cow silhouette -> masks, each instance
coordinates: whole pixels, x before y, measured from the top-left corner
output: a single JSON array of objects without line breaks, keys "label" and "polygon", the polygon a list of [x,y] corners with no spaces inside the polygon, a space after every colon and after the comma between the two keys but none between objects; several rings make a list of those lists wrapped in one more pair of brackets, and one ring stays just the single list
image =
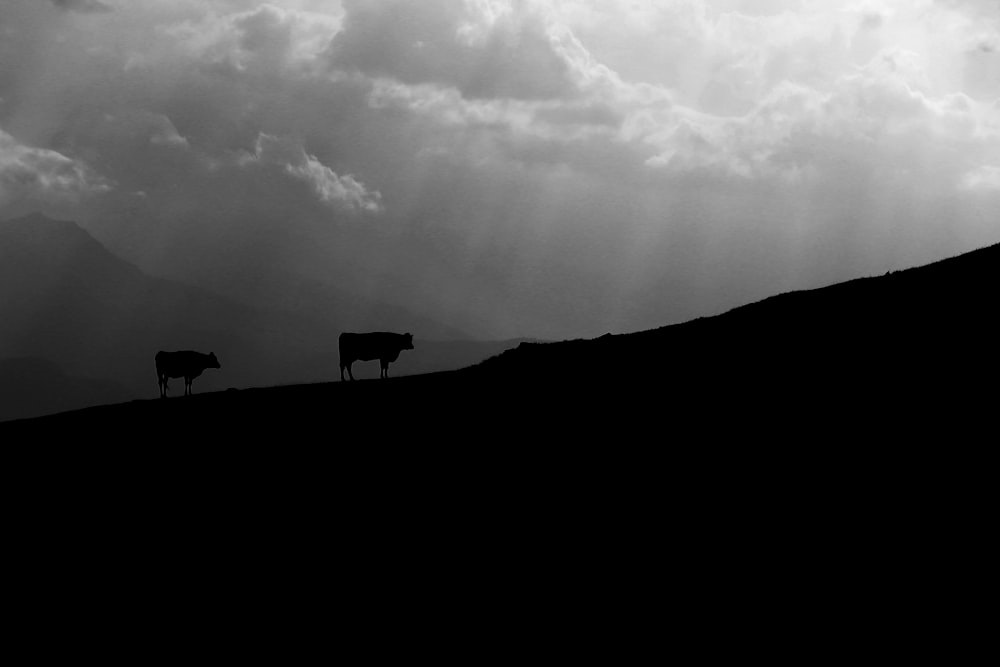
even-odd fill
[{"label": "cow silhouette", "polygon": [[370,333],[342,333],[339,338],[340,375],[343,382],[344,378],[344,370],[346,369],[350,380],[354,380],[352,369],[353,361],[367,361],[378,359],[380,363],[380,378],[387,378],[389,364],[397,360],[401,351],[414,349],[412,333],[400,334],[388,332],[372,332]]},{"label": "cow silhouette", "polygon": [[155,361],[158,384],[161,398],[165,398],[168,390],[168,379],[183,377],[185,382],[185,396],[193,394],[191,386],[193,379],[201,375],[204,370],[211,368],[220,369],[221,365],[214,353],[204,354],[193,351],[179,351],[173,352],[159,351],[155,356]]}]

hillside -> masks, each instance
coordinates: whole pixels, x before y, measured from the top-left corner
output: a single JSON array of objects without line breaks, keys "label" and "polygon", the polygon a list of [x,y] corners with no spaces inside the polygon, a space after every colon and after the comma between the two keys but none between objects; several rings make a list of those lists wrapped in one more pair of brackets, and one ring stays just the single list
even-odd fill
[{"label": "hillside", "polygon": [[526,343],[461,371],[370,382],[320,384],[199,396],[185,404],[152,401],[82,412],[34,423],[39,427],[109,419],[142,422],[170,410],[171,419],[194,420],[210,432],[217,420],[229,434],[247,415],[256,415],[253,428],[302,433],[316,427],[346,436],[380,433],[401,436],[414,432],[456,439],[472,424],[490,436],[503,433],[516,438],[520,429],[530,429],[532,438],[576,435],[615,438],[657,426],[672,434],[726,415],[728,424],[766,422],[791,431],[812,420],[825,419],[830,429],[873,419],[883,429],[913,427],[918,417],[953,415],[956,410],[986,409],[994,369],[992,346],[996,318],[992,306],[1000,258],[998,245],[926,266],[809,291],[786,293],[715,316],[644,332],[554,343]]},{"label": "hillside", "polygon": [[[511,594],[511,609],[547,590],[572,603],[624,589],[637,622],[653,622],[643,598],[652,585],[683,594],[685,617],[694,609],[707,644],[716,640],[713,614],[736,615],[750,642],[764,636],[771,605],[795,612],[807,600],[841,622],[874,594],[922,610],[940,592],[925,584],[927,572],[939,568],[950,588],[976,589],[965,568],[991,552],[981,544],[993,466],[987,455],[994,411],[991,303],[1000,246],[915,269],[777,297],[709,318],[646,332],[548,344],[524,344],[465,370],[374,380],[232,390],[164,400],[141,400],[0,424],[5,469],[17,472],[17,496],[30,499],[17,516],[32,531],[86,545],[129,544],[180,563],[187,582],[233,573],[224,585],[232,599],[259,595],[252,583],[266,570],[310,595],[321,572],[340,591],[345,570],[372,606],[388,597],[371,596],[371,581],[383,582],[393,597],[450,579],[468,595],[470,583],[488,580]],[[41,562],[57,566],[61,551],[47,548]],[[421,605],[433,593],[420,589],[412,598]],[[149,560],[139,557],[132,566],[137,576]],[[207,570],[200,554],[216,556]],[[609,584],[594,592],[597,575]]]},{"label": "hillside", "polygon": [[[667,384],[684,384],[715,392],[764,390],[796,395],[799,387],[823,396],[843,390],[847,394],[891,397],[893,392],[912,393],[919,385],[928,395],[957,390],[974,392],[995,373],[993,347],[998,319],[995,303],[1000,282],[1000,244],[909,270],[846,282],[819,289],[782,294],[714,316],[648,331],[556,344],[525,344],[483,364],[483,371],[506,379],[526,375],[591,380],[595,383],[649,381]],[[942,387],[941,382],[960,383],[952,388]]]}]

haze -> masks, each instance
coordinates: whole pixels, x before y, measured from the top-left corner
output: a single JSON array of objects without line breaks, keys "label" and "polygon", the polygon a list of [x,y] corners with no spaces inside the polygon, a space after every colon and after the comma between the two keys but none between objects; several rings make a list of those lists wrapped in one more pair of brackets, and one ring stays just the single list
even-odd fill
[{"label": "haze", "polygon": [[476,337],[577,337],[638,330],[707,315],[774,294],[912,266],[1000,241],[1000,5],[994,0],[737,1],[733,0],[400,1],[6,0],[0,5],[0,220],[37,210],[79,223],[114,252],[149,273],[253,297],[273,277],[294,275],[332,285],[361,299],[395,304]]}]

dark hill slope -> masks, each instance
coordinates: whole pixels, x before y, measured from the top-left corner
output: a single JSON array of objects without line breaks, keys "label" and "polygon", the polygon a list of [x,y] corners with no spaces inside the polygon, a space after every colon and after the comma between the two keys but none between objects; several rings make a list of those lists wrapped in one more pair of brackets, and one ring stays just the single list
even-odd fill
[{"label": "dark hill slope", "polygon": [[968,597],[980,592],[985,575],[993,464],[986,454],[994,424],[993,310],[998,249],[991,248],[920,269],[780,296],[717,316],[654,331],[553,344],[527,344],[464,371],[370,381],[290,386],[140,401],[0,425],[4,469],[11,479],[13,552],[46,574],[30,578],[34,598],[40,581],[96,581],[79,600],[107,599],[110,581],[130,591],[167,601],[217,630],[218,605],[191,605],[209,589],[258,620],[277,608],[299,636],[337,600],[378,634],[384,614],[436,624],[425,636],[441,636],[436,603],[460,612],[449,628],[491,620],[507,634],[512,617],[593,655],[591,636],[607,639],[616,660],[640,638],[664,634],[651,607],[664,602],[668,620],[696,650],[806,654],[833,644],[855,653],[875,636],[908,646],[916,629],[951,640],[983,625]]},{"label": "dark hill slope", "polygon": [[997,371],[994,352],[1000,284],[1000,246],[993,246],[921,267],[810,290],[783,294],[712,317],[644,332],[553,344],[524,344],[482,364],[477,371],[505,381],[527,380],[569,386],[591,379],[593,387],[654,385],[665,390],[688,389],[725,395],[733,391],[767,392],[799,399],[807,392],[819,397],[860,395],[927,394],[977,391],[981,382],[988,386]]}]

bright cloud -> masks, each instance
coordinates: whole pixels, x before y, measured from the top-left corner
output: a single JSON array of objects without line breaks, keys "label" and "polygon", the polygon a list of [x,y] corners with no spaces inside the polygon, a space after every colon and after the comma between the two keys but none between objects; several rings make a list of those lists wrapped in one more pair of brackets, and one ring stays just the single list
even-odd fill
[{"label": "bright cloud", "polygon": [[986,165],[968,173],[962,180],[962,187],[969,190],[989,190],[1000,191],[1000,166]]},{"label": "bright cloud", "polygon": [[81,162],[52,150],[36,148],[23,145],[10,135],[0,130],[0,206],[25,200],[31,200],[41,203],[55,199],[73,199],[83,195],[105,192],[111,188],[110,184]]},{"label": "bright cloud", "polygon": [[306,153],[301,146],[291,141],[261,133],[259,136],[253,153],[243,153],[237,157],[237,163],[242,166],[278,165],[288,174],[309,183],[320,201],[335,207],[372,213],[378,213],[384,211],[379,191],[370,191],[351,174],[340,176],[314,156]]}]

